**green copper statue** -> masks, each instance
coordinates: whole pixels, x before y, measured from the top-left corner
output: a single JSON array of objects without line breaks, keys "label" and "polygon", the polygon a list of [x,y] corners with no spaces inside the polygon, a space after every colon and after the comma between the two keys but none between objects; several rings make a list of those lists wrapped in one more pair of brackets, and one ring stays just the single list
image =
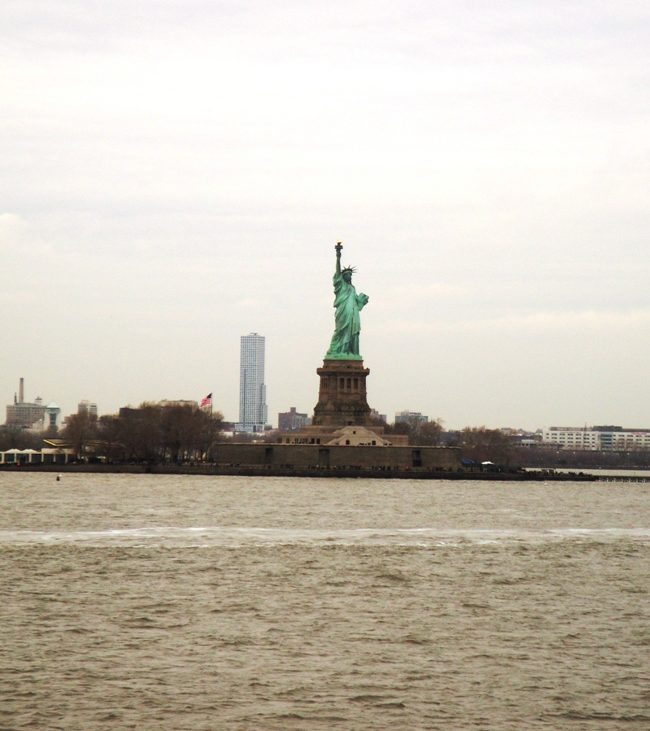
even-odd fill
[{"label": "green copper statue", "polygon": [[341,268],[340,264],[342,245],[339,241],[335,246],[336,254],[336,269],[333,279],[335,298],[334,304],[335,310],[335,328],[328,351],[325,356],[325,360],[363,360],[359,353],[360,311],[368,302],[368,296],[362,293],[357,295],[355,288],[350,281],[355,268],[349,267]]}]

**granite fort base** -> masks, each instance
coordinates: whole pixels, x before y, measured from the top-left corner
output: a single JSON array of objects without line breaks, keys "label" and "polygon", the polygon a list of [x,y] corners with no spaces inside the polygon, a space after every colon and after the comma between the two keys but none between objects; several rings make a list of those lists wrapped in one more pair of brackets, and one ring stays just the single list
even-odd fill
[{"label": "granite fort base", "polygon": [[320,381],[318,402],[314,409],[313,426],[338,427],[352,425],[369,425],[371,421],[370,414],[371,410],[367,402],[366,389],[366,379],[370,371],[364,367],[363,362],[358,360],[330,360],[326,359],[322,367],[317,369]]}]

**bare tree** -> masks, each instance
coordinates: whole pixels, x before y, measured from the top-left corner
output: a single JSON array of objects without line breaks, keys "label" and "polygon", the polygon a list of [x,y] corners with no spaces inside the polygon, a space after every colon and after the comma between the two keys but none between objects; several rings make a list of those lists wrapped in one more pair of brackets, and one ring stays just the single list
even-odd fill
[{"label": "bare tree", "polygon": [[426,422],[420,424],[413,442],[412,443],[424,446],[435,446],[439,444],[441,439],[441,436],[443,429],[442,423],[440,419]]},{"label": "bare tree", "polygon": [[407,420],[398,422],[386,426],[385,434],[406,434],[409,438],[409,442],[413,445],[429,446],[439,444],[443,429],[442,420],[438,419],[427,421],[415,416]]},{"label": "bare tree", "polygon": [[108,457],[114,461],[124,460],[153,463],[168,461],[179,463],[187,461],[199,461],[210,458],[210,453],[219,436],[223,419],[219,412],[212,414],[188,405],[161,406],[157,404],[144,403],[138,408],[121,409],[120,416],[102,417],[99,435],[104,442],[103,449]]},{"label": "bare tree", "polygon": [[65,425],[62,431],[62,436],[71,443],[76,453],[77,459],[83,459],[85,455],[88,442],[96,437],[97,429],[97,419],[86,411],[68,416],[65,421]]},{"label": "bare tree", "polygon": [[119,417],[115,415],[104,415],[99,418],[97,433],[97,439],[100,444],[99,448],[101,453],[109,463],[125,461],[126,456],[123,442],[122,425]]},{"label": "bare tree", "polygon": [[120,416],[120,433],[121,441],[124,446],[126,460],[153,463],[161,461],[161,441],[160,407],[153,404],[143,403],[138,409],[131,408],[122,410]]},{"label": "bare tree", "polygon": [[42,445],[42,435],[21,427],[9,426],[2,426],[0,429],[0,451],[5,451],[11,449],[40,449]]},{"label": "bare tree", "polygon": [[464,456],[479,462],[489,461],[502,465],[509,465],[511,460],[512,448],[508,435],[497,429],[490,429],[482,427],[466,427],[460,434],[459,444]]}]

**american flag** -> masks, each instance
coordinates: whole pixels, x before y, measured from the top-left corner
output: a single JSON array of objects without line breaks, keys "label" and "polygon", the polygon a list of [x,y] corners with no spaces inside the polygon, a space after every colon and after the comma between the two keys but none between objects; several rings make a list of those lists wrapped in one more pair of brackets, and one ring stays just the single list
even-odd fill
[{"label": "american flag", "polygon": [[206,406],[211,406],[212,404],[212,393],[209,393],[206,397],[202,398],[200,402],[200,407],[202,408]]}]

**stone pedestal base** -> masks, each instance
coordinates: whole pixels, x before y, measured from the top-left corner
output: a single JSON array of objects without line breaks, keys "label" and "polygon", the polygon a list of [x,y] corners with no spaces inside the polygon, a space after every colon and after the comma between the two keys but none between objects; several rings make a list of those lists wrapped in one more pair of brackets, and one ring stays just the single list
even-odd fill
[{"label": "stone pedestal base", "polygon": [[367,402],[366,391],[366,379],[370,371],[364,367],[362,361],[346,360],[325,360],[322,368],[318,368],[317,372],[320,377],[319,400],[315,407],[312,423],[316,426],[329,426],[338,427],[350,425],[367,425],[371,424],[370,415],[370,408]]}]

